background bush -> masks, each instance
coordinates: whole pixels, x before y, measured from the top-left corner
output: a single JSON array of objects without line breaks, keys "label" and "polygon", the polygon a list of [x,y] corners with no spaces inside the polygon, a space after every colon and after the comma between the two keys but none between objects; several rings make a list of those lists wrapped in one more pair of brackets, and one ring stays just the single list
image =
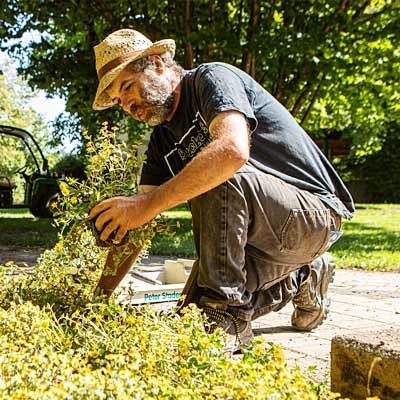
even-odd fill
[{"label": "background bush", "polygon": [[387,124],[385,133],[382,138],[381,151],[361,157],[349,157],[340,168],[342,173],[350,182],[349,186],[354,192],[357,201],[363,201],[381,203],[400,203],[400,163],[398,157],[398,150],[400,147],[400,125],[393,122]]},{"label": "background bush", "polygon": [[56,173],[59,176],[68,177],[72,177],[82,181],[85,177],[85,161],[82,155],[68,154],[61,157],[52,168],[52,172]]}]

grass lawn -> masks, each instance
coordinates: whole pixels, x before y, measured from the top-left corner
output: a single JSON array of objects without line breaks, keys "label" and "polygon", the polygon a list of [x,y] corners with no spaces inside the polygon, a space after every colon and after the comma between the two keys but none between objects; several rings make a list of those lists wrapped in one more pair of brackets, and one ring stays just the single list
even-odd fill
[{"label": "grass lawn", "polygon": [[[358,204],[355,218],[351,221],[344,221],[342,230],[344,236],[331,248],[331,253],[336,257],[338,266],[344,268],[360,268],[368,270],[395,270],[400,271],[400,204]],[[56,229],[51,226],[51,220],[34,218],[27,209],[2,209],[0,213],[0,246],[43,247],[50,248],[56,243]],[[179,206],[173,210],[163,213],[174,226],[178,221],[179,225],[173,238],[160,235],[154,239],[149,254],[188,257],[194,257],[195,253],[191,228],[191,215],[185,206]]]},{"label": "grass lawn", "polygon": [[[176,231],[174,237],[169,237],[165,235],[158,235],[153,239],[150,251],[149,251],[151,255],[171,255],[183,257],[195,257],[195,253],[192,229],[192,223],[191,214],[186,205],[182,205],[161,214],[176,228],[170,230]],[[179,227],[176,229],[177,223]]]},{"label": "grass lawn", "polygon": [[26,207],[19,209],[0,209],[0,246],[42,247],[49,248],[53,247],[57,240],[57,230],[52,225],[52,220],[47,218],[35,218]]},{"label": "grass lawn", "polygon": [[347,268],[355,267],[370,270],[395,270],[400,271],[400,204],[358,204],[356,214],[352,221],[344,221],[342,229],[343,235],[339,241],[332,247],[331,252],[337,259],[337,263],[340,267]]}]

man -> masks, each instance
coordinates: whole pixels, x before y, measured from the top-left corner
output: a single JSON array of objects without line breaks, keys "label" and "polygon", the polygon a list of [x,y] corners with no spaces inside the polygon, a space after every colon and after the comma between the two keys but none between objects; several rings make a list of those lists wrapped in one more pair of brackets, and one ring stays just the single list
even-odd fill
[{"label": "man", "polygon": [[[90,217],[95,219],[103,241],[116,231],[116,239],[121,240],[127,231],[142,225],[164,211],[188,200],[193,217],[193,229],[198,258],[184,290],[187,296],[185,303],[195,302],[202,308],[209,319],[226,331],[230,338],[228,345],[233,353],[252,338],[251,321],[271,311],[277,311],[292,300],[295,308],[291,324],[298,330],[312,330],[326,318],[329,302],[327,297],[328,283],[332,281],[334,265],[328,256],[320,257],[338,235],[342,217],[350,219],[355,211],[351,196],[329,162],[284,107],[247,74],[229,64],[217,63],[204,64],[191,71],[185,71],[173,62],[175,44],[173,40],[164,40],[154,43],[137,31],[124,29],[111,34],[95,48],[99,84],[93,108],[99,110],[118,104],[134,118],[155,126],[151,137],[141,178],[142,193],[129,197],[117,197],[103,201],[91,211]],[[130,267],[129,261],[120,266],[113,283],[102,280],[98,285],[109,293]]]}]

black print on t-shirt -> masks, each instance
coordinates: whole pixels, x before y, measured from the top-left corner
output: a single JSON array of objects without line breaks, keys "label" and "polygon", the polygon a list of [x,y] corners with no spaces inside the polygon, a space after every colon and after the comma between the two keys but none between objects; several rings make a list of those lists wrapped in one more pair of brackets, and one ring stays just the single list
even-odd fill
[{"label": "black print on t-shirt", "polygon": [[186,165],[204,146],[210,142],[208,128],[200,112],[197,112],[191,126],[182,137],[179,142],[175,143],[175,147],[170,152],[164,156],[165,161],[172,175],[174,176],[180,171],[173,167],[179,165]]}]

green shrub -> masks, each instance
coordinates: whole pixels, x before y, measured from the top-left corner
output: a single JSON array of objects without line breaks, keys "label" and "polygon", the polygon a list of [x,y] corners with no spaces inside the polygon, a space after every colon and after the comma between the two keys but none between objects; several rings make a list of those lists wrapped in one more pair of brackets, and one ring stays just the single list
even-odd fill
[{"label": "green shrub", "polygon": [[[148,306],[138,307],[123,305],[92,294],[104,263],[105,250],[96,246],[95,241],[87,224],[87,212],[98,200],[126,189],[136,190],[136,177],[134,171],[124,171],[123,167],[136,162],[112,143],[112,133],[104,127],[97,143],[89,142],[91,157],[87,182],[70,180],[63,187],[64,198],[58,207],[63,211],[57,222],[63,227],[57,245],[42,254],[32,274],[10,263],[0,268],[0,399],[86,399],[273,399],[310,400],[335,397],[326,390],[323,384],[313,383],[296,369],[290,369],[286,366],[281,348],[257,339],[241,358],[226,359],[224,352],[225,336],[219,329],[210,335],[205,332],[203,316],[196,307],[189,307],[181,318],[176,313],[158,313]],[[129,243],[143,244],[149,241],[154,233],[155,223],[151,224],[131,234]],[[112,181],[119,173],[130,174],[124,183]]]},{"label": "green shrub", "polygon": [[281,349],[270,344],[266,347],[259,339],[240,360],[224,358],[224,338],[220,333],[206,334],[203,327],[203,318],[197,309],[188,309],[183,317],[158,314],[149,307],[136,310],[111,303],[92,303],[73,313],[56,317],[50,306],[38,307],[29,302],[19,303],[10,303],[7,309],[0,309],[0,373],[0,398],[7,399],[196,399],[316,399],[328,396],[322,387],[311,382],[296,369],[290,371],[285,365]]},{"label": "green shrub", "polygon": [[[361,187],[365,187],[365,194],[370,202],[385,203],[400,203],[400,164],[398,160],[398,150],[400,146],[400,125],[394,122],[386,124],[386,132],[383,141],[381,150],[369,155],[359,158],[353,157],[345,161],[341,167],[343,174],[347,174],[352,181],[353,186],[360,182]],[[363,200],[361,197],[358,201]]]},{"label": "green shrub", "polygon": [[73,154],[68,154],[61,157],[53,167],[51,171],[55,173],[59,176],[77,178],[75,179],[81,180],[85,179],[85,161],[81,155]]}]

